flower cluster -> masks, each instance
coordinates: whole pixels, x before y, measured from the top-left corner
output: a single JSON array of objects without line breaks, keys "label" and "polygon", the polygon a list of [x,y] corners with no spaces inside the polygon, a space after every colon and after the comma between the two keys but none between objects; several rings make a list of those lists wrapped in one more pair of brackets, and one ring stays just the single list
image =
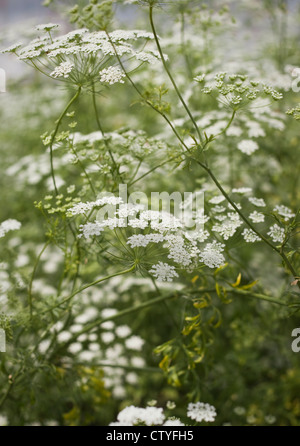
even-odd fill
[{"label": "flower cluster", "polygon": [[[132,405],[125,408],[118,414],[116,422],[110,423],[110,426],[136,426],[140,425],[149,426],[186,426],[180,419],[173,417],[166,417],[162,407],[153,407],[149,401],[149,404],[146,408],[137,407]],[[187,409],[187,416],[198,423],[205,422],[214,422],[217,414],[214,406],[201,402],[189,403]],[[175,405],[171,405],[169,401],[166,408],[173,409]]]},{"label": "flower cluster", "polygon": [[200,402],[196,402],[198,403],[189,403],[188,407],[187,416],[196,421],[199,422],[205,421],[206,422],[211,422],[215,421],[215,418],[217,414],[216,411],[215,407],[206,403]]},{"label": "flower cluster", "polygon": [[125,75],[120,68],[111,66],[100,71],[100,81],[104,83],[107,83],[111,85],[117,83],[124,83],[123,77],[124,79]]},{"label": "flower cluster", "polygon": [[109,424],[112,426],[129,426],[140,425],[153,426],[162,425],[166,416],[163,413],[163,409],[161,408],[153,407],[149,406],[145,408],[136,407],[132,405],[125,408],[119,413],[117,418],[117,422]]},{"label": "flower cluster", "polygon": [[[222,241],[226,242],[239,232],[247,244],[262,241],[259,233],[248,227],[241,228],[245,222],[231,204],[224,203],[225,197],[221,195],[215,195],[208,199],[209,210],[208,215],[204,215],[203,210],[191,211],[192,225],[186,225],[187,215],[183,212],[176,216],[164,211],[148,210],[141,204],[125,203],[119,198],[113,196],[101,198],[93,202],[78,203],[68,210],[68,216],[91,213],[94,208],[108,204],[116,207],[108,209],[108,218],[104,218],[101,211],[95,221],[89,221],[80,225],[80,232],[79,236],[89,240],[100,235],[105,237],[105,229],[124,231],[122,236],[127,239],[126,243],[133,253],[141,259],[154,248],[160,252],[161,259],[150,268],[147,268],[148,273],[161,282],[170,282],[179,277],[177,268],[191,272],[204,265],[211,269],[220,267],[226,263],[225,255],[226,245]],[[270,227],[268,234],[273,242],[283,242],[285,231],[276,224]],[[246,217],[256,225],[265,222],[265,215],[253,209]],[[295,215],[287,206],[277,205],[273,210],[287,220]],[[261,198],[250,196],[243,198],[248,201],[247,208],[252,205],[258,207],[266,207],[265,201]],[[251,193],[253,189],[244,187],[231,190],[234,194],[243,196]],[[238,209],[242,209],[240,202],[234,204]],[[203,224],[207,225],[205,230]]]},{"label": "flower cluster", "polygon": [[18,221],[14,219],[10,219],[3,221],[0,225],[0,238],[4,237],[8,231],[19,230],[21,226],[21,223]]},{"label": "flower cluster", "polygon": [[[117,67],[107,65],[113,56],[121,57],[126,55],[126,60],[135,59],[138,63],[143,62],[154,64],[160,59],[160,55],[152,45],[153,35],[147,31],[137,30],[128,31],[118,30],[113,31],[110,35],[104,31],[90,32],[85,28],[74,30],[62,36],[54,37],[50,32],[59,26],[52,24],[36,26],[37,31],[46,31],[44,35],[38,37],[25,46],[15,45],[5,49],[1,52],[17,54],[20,60],[31,62],[43,73],[62,80],[67,79],[77,85],[89,84],[91,80],[98,81],[112,85],[117,82],[123,83],[124,73]],[[144,45],[142,50],[134,47],[140,42]],[[149,43],[146,48],[144,42]]]},{"label": "flower cluster", "polygon": [[226,72],[218,72],[220,73],[205,75],[201,74],[194,78],[195,81],[199,83],[202,87],[201,91],[205,94],[211,94],[217,97],[218,101],[219,101],[233,110],[237,110],[246,106],[260,97],[270,97],[274,100],[282,99],[282,94],[270,86],[257,80],[248,80],[248,76],[244,74],[229,74]]},{"label": "flower cluster", "polygon": [[74,64],[69,62],[64,62],[62,63],[54,69],[54,71],[49,75],[55,78],[62,77],[67,78],[74,67]]}]

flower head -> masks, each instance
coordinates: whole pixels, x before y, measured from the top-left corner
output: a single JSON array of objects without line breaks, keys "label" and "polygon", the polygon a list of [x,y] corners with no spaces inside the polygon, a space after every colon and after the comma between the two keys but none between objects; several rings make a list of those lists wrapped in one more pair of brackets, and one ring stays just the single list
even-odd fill
[{"label": "flower head", "polygon": [[215,418],[217,414],[214,406],[210,405],[207,403],[198,402],[196,403],[189,403],[188,405],[187,416],[192,419],[198,422],[206,421],[207,422],[211,422],[215,421]]}]

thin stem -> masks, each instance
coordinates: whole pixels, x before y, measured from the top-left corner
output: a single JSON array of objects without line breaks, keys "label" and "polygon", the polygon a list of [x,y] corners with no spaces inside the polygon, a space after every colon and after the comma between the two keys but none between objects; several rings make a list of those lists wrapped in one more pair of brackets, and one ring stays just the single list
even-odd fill
[{"label": "thin stem", "polygon": [[97,319],[84,327],[81,331],[77,332],[68,342],[68,344],[72,342],[78,338],[82,334],[84,334],[96,327],[98,327],[105,322],[115,320],[126,315],[131,314],[140,310],[165,301],[172,298],[176,298],[180,296],[180,293],[176,294],[172,293],[166,295],[160,296],[126,309],[119,312],[109,317],[101,319]]},{"label": "thin stem", "polygon": [[76,93],[71,99],[59,117],[55,127],[54,131],[51,136],[50,145],[49,143],[50,153],[51,174],[52,177],[54,188],[56,195],[58,195],[58,191],[56,183],[54,170],[53,159],[53,145],[60,125],[62,121],[68,110],[71,106],[76,100],[80,94],[82,86],[79,86],[77,91]]},{"label": "thin stem", "polygon": [[193,78],[193,72],[189,58],[188,53],[186,50],[185,35],[185,16],[184,11],[181,11],[181,43],[182,53],[185,60],[187,70],[190,77],[191,78]]},{"label": "thin stem", "polygon": [[0,401],[0,410],[1,410],[13,387],[16,381],[16,380],[21,373],[22,369],[22,366],[16,373],[15,375],[10,377],[10,381],[6,391],[5,392]]},{"label": "thin stem", "polygon": [[121,173],[120,175],[119,167],[116,162],[113,155],[111,150],[105,137],[105,134],[102,126],[101,123],[97,106],[96,101],[96,97],[94,83],[92,85],[92,91],[93,105],[97,124],[100,131],[103,137],[103,140],[112,161],[114,167],[118,175],[122,181],[123,183],[123,179]]},{"label": "thin stem", "polygon": [[34,278],[39,264],[41,258],[45,250],[46,250],[50,243],[50,240],[48,240],[44,245],[42,249],[38,255],[36,259],[32,273],[29,284],[28,289],[28,301],[30,313],[30,320],[32,317],[33,308],[32,299],[32,290]]},{"label": "thin stem", "polygon": [[89,288],[102,282],[114,277],[126,274],[133,271],[136,267],[135,263],[132,267],[126,270],[112,274],[103,278],[99,279],[80,288],[75,291],[70,295],[59,303],[55,305],[41,313],[42,314],[46,313],[53,310],[54,309],[59,307],[69,301],[76,295]]},{"label": "thin stem", "polygon": [[258,293],[247,292],[246,290],[236,289],[226,289],[227,292],[248,297],[253,297],[257,299],[262,300],[273,303],[283,306],[289,307],[289,304],[286,303],[275,298]]},{"label": "thin stem", "polygon": [[[271,243],[263,234],[256,229],[256,228],[242,212],[238,208],[234,202],[231,199],[208,166],[204,164],[195,158],[192,158],[204,169],[205,169],[215,184],[222,194],[227,200],[251,230],[266,244],[273,250],[277,252],[282,258],[288,268],[295,278],[298,275],[284,252]],[[299,288],[300,286],[299,282],[298,284]]]},{"label": "thin stem", "polygon": [[154,171],[179,157],[178,156],[177,154],[176,156],[172,157],[167,160],[166,160],[155,166],[145,173],[136,179],[135,179],[129,183],[129,186],[131,186],[139,181]]},{"label": "thin stem", "polygon": [[93,194],[96,199],[97,195],[95,189],[89,176],[83,164],[80,159],[80,156],[78,156],[76,151],[74,147],[74,143],[72,141],[71,148],[71,149],[73,153],[76,157],[81,168],[89,184]]},{"label": "thin stem", "polygon": [[[103,362],[96,362],[98,363],[93,363],[93,367],[110,368],[118,368],[130,371],[142,372],[147,373],[162,373],[162,370],[158,368],[152,367],[139,367],[122,365]],[[77,365],[87,365],[87,363],[85,362],[76,362]],[[72,368],[74,364],[70,364]],[[70,365],[69,364],[65,364],[68,365]]]},{"label": "thin stem", "polygon": [[200,131],[198,126],[190,110],[182,96],[172,75],[168,67],[166,60],[159,42],[159,40],[154,23],[153,18],[153,7],[154,6],[150,5],[149,12],[150,23],[157,47],[164,67],[167,74],[177,94],[179,99],[189,116],[195,128],[202,146],[203,144],[203,138]]},{"label": "thin stem", "polygon": [[185,149],[189,152],[189,149],[182,139],[174,126],[166,115],[155,107],[149,100],[145,98],[140,90],[134,82],[131,77],[126,70],[122,61],[120,57],[117,52],[116,48],[108,32],[106,32],[108,38],[115,52],[116,57],[126,77],[134,89],[145,103],[151,107],[151,108],[162,116],[168,124],[177,138]]}]

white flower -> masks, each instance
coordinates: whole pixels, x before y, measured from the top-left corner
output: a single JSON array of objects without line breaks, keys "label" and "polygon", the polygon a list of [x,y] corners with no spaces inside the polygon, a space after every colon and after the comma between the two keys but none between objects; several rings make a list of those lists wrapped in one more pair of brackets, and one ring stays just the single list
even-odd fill
[{"label": "white flower", "polygon": [[283,216],[285,221],[287,221],[292,218],[296,216],[295,215],[288,207],[281,205],[276,205],[273,211],[278,213],[279,215]]},{"label": "white flower", "polygon": [[118,326],[115,331],[116,335],[121,338],[124,338],[130,335],[131,333],[131,329],[126,325],[120,325],[122,326]]},{"label": "white flower", "polygon": [[152,265],[152,269],[148,271],[159,281],[163,281],[172,282],[174,277],[179,277],[174,267],[166,263],[159,261],[158,264]]},{"label": "white flower", "polygon": [[101,339],[103,343],[108,344],[110,343],[115,339],[115,335],[113,333],[109,332],[105,332],[101,334]]},{"label": "white flower", "polygon": [[248,136],[251,138],[264,137],[266,136],[265,132],[260,126],[257,122],[255,122],[249,121],[251,122],[247,122],[246,124],[249,130],[248,131]]},{"label": "white flower", "polygon": [[70,73],[74,67],[74,64],[73,64],[69,62],[63,62],[58,66],[57,66],[51,74],[49,75],[55,78],[61,77],[68,78]]},{"label": "white flower", "polygon": [[204,78],[205,79],[206,74],[202,74],[197,76],[194,78],[195,81],[200,83],[203,82]]},{"label": "white flower", "polygon": [[140,234],[136,234],[128,238],[127,244],[129,244],[131,248],[140,247],[145,247],[148,245],[150,241],[147,237],[147,235]]},{"label": "white flower", "polygon": [[19,230],[21,227],[21,223],[18,221],[14,219],[10,219],[3,221],[0,225],[0,238],[4,237],[7,232],[14,230]]},{"label": "white flower", "polygon": [[112,85],[116,83],[124,83],[123,77],[124,78],[125,77],[125,73],[119,68],[117,67],[111,66],[107,68],[100,71],[100,81],[104,83],[108,83],[108,84]]},{"label": "white flower", "polygon": [[277,242],[281,243],[283,242],[285,237],[285,233],[284,229],[280,227],[276,224],[274,224],[274,225],[270,227],[270,230],[267,234],[272,238],[273,242]]},{"label": "white flower", "polygon": [[70,332],[66,331],[64,331],[60,332],[57,336],[57,341],[60,342],[67,342],[71,339],[72,335]]},{"label": "white flower", "polygon": [[232,193],[244,194],[252,192],[252,188],[246,187],[243,187],[239,188],[234,188],[232,189]]},{"label": "white flower", "polygon": [[219,213],[221,213],[227,210],[226,209],[224,206],[217,206],[219,205],[215,206],[212,208],[211,209],[212,212]]},{"label": "white flower", "polygon": [[266,204],[263,198],[249,197],[248,200],[254,205],[258,207],[265,207],[266,205]]},{"label": "white flower", "polygon": [[105,329],[106,330],[112,330],[115,326],[114,322],[112,321],[107,321],[101,324],[101,328]]},{"label": "white flower", "polygon": [[216,411],[215,407],[206,403],[199,402],[195,403],[188,403],[187,416],[190,418],[198,422],[206,421],[207,422],[211,422],[215,421],[215,418],[217,414]]},{"label": "white flower", "polygon": [[84,324],[90,321],[98,316],[98,312],[97,308],[93,307],[89,307],[85,309],[83,313],[78,315],[75,320],[76,324]]},{"label": "white flower", "polygon": [[202,262],[207,266],[211,268],[219,267],[225,263],[225,259],[222,253],[224,249],[225,245],[215,241],[212,243],[207,244],[203,251],[200,253],[199,257],[201,262]]},{"label": "white flower", "polygon": [[249,140],[243,140],[238,143],[238,146],[237,146],[240,151],[248,155],[250,155],[254,152],[259,148],[257,143],[255,141]]},{"label": "white flower", "polygon": [[94,223],[88,223],[84,225],[80,225],[80,230],[82,234],[79,235],[80,238],[82,235],[87,239],[88,239],[93,236],[97,236],[101,234],[101,233],[104,229],[103,228],[98,221]]},{"label": "white flower", "polygon": [[105,308],[103,311],[102,309],[101,316],[104,320],[105,319],[109,318],[113,316],[117,313],[117,310],[114,308]]},{"label": "white flower", "polygon": [[225,199],[226,198],[222,195],[218,195],[220,196],[216,196],[209,200],[209,203],[216,204],[218,204],[224,201]]},{"label": "white flower", "polygon": [[[140,424],[144,424],[147,426],[155,426],[162,425],[165,419],[162,408],[152,407],[148,407],[144,408],[136,407],[132,405],[127,407],[120,412],[117,417],[117,421],[119,426],[132,426]],[[117,425],[114,422],[113,425]]]},{"label": "white flower", "polygon": [[264,214],[260,213],[256,211],[252,212],[249,216],[249,218],[255,223],[257,223],[264,222],[265,218]]},{"label": "white flower", "polygon": [[86,212],[93,209],[95,207],[99,207],[108,204],[115,205],[120,204],[124,201],[119,197],[112,196],[108,196],[95,200],[97,201],[83,203],[81,202],[68,209],[68,212],[74,215],[84,214]]},{"label": "white flower", "polygon": [[238,227],[242,225],[242,221],[239,218],[238,214],[233,213],[229,213],[228,216],[229,218],[222,222],[222,224],[217,224],[212,227],[212,231],[217,232],[225,239],[223,240],[227,240],[234,235]]},{"label": "white flower", "polygon": [[15,53],[17,49],[19,49],[22,45],[21,43],[17,43],[15,44],[14,44],[0,51],[0,52],[4,54],[5,53]]},{"label": "white flower", "polygon": [[174,419],[170,419],[166,420],[164,424],[162,425],[165,426],[185,426],[184,422],[183,424],[180,419],[172,418]]},{"label": "white flower", "polygon": [[125,340],[125,346],[129,349],[139,351],[141,350],[143,346],[145,341],[140,337],[135,335]]},{"label": "white flower", "polygon": [[3,427],[8,425],[8,420],[6,416],[0,415],[0,426],[2,426]]},{"label": "white flower", "polygon": [[46,24],[41,24],[36,26],[35,29],[38,31],[44,31],[48,32],[52,30],[53,29],[57,28],[61,25],[57,24],[50,23]]},{"label": "white flower", "polygon": [[128,383],[133,385],[137,383],[138,381],[138,375],[136,373],[132,372],[126,375],[126,380]]},{"label": "white flower", "polygon": [[242,234],[244,238],[247,243],[251,243],[262,240],[257,235],[252,229],[245,228],[242,233]]},{"label": "white flower", "polygon": [[41,354],[42,354],[46,353],[51,343],[51,341],[47,339],[43,340],[42,340],[38,346],[38,349]]},{"label": "white flower", "polygon": [[75,354],[79,353],[82,349],[82,344],[78,342],[74,343],[73,343],[69,345],[68,350],[70,353]]},{"label": "white flower", "polygon": [[131,358],[131,362],[132,366],[137,367],[144,367],[145,365],[145,360],[143,358],[136,356],[135,356]]},{"label": "white flower", "polygon": [[228,136],[234,136],[238,137],[242,135],[243,131],[240,127],[234,126],[232,126],[227,129],[226,134]]},{"label": "white flower", "polygon": [[139,205],[135,205],[131,203],[123,203],[125,204],[121,204],[119,208],[116,212],[116,216],[117,215],[121,218],[126,218],[130,216],[134,216],[140,211],[144,210],[144,206],[140,204]]}]

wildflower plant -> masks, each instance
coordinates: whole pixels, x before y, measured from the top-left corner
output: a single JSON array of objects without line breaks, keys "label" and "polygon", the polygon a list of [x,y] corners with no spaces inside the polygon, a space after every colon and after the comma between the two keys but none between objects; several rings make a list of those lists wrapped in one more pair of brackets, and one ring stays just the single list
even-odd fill
[{"label": "wildflower plant", "polygon": [[[247,417],[243,424],[263,424],[272,419],[273,395],[265,413],[252,409],[261,398],[260,391],[248,397],[250,407],[244,410],[243,393],[250,381],[240,368],[248,361],[253,375],[258,376],[257,364],[266,356],[261,375],[274,368],[288,380],[291,376],[271,353],[270,332],[286,320],[296,320],[299,309],[299,220],[293,150],[280,155],[282,146],[299,144],[290,115],[298,120],[298,107],[287,109],[285,101],[295,102],[278,80],[286,81],[285,75],[268,77],[258,64],[239,63],[222,60],[216,42],[235,26],[229,9],[215,0],[210,11],[202,2],[124,1],[90,1],[86,6],[75,5],[68,13],[73,28],[63,35],[58,24],[48,23],[36,26],[37,37],[25,45],[17,43],[1,51],[12,54],[45,77],[40,77],[51,90],[63,86],[64,92],[52,102],[60,103],[42,119],[37,115],[30,119],[36,152],[12,158],[2,170],[10,185],[9,198],[15,189],[23,203],[25,189],[32,191],[30,206],[9,205],[10,213],[1,219],[0,297],[4,312],[0,325],[8,334],[7,356],[1,356],[4,389],[0,395],[0,414],[3,424],[51,423],[50,414],[56,424],[176,426],[214,422],[227,423],[226,403],[234,417]],[[139,11],[146,29],[118,29],[118,11]],[[148,403],[153,396],[152,387],[166,403],[166,409]],[[21,121],[15,131],[20,140],[27,132]],[[294,424],[292,417],[279,412],[283,424]],[[50,390],[43,407],[40,403],[46,385]],[[285,175],[292,179],[290,188],[279,181]],[[287,396],[286,407],[292,407],[294,395]],[[30,398],[37,402],[31,412],[27,410]],[[277,339],[279,349],[286,345],[286,339]],[[15,400],[20,400],[21,411],[14,411]],[[225,402],[216,399],[223,388]],[[163,26],[167,11],[170,28]],[[285,352],[286,364],[294,361]],[[53,400],[60,400],[52,414]],[[24,117],[29,98],[25,95]],[[274,395],[266,383],[266,394]],[[164,207],[163,197],[168,198],[168,206]],[[179,406],[175,417],[171,411]]]}]

